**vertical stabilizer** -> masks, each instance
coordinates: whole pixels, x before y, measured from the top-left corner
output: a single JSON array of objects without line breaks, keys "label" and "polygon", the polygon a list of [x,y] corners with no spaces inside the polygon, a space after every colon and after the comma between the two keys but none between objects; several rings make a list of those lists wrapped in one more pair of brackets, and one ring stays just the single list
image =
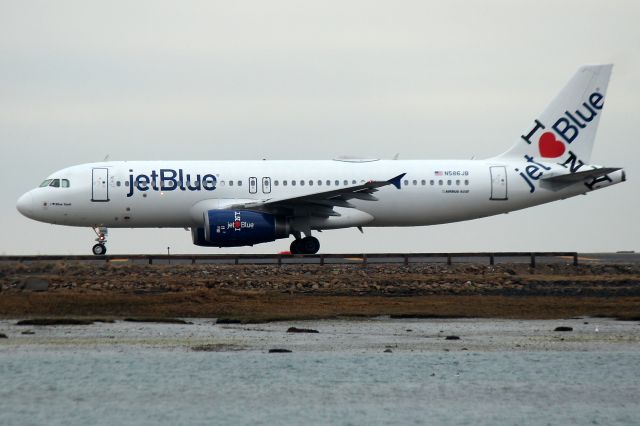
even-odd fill
[{"label": "vertical stabilizer", "polygon": [[603,110],[607,88],[612,68],[611,64],[604,65],[592,65],[580,67],[572,78],[547,107],[524,131],[510,150],[502,154],[499,158],[513,158],[522,159],[525,155],[535,157],[541,161],[563,163],[570,159],[588,164],[590,160],[598,123]]}]

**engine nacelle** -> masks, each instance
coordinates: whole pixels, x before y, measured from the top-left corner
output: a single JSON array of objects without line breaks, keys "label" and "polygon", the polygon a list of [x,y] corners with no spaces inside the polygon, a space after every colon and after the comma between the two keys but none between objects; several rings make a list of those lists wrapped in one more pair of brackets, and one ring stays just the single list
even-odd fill
[{"label": "engine nacelle", "polygon": [[279,238],[287,238],[289,234],[289,225],[287,219],[267,213],[245,210],[209,210],[204,215],[204,228],[191,228],[193,244],[201,246],[218,247],[251,246],[255,244],[274,241]]}]

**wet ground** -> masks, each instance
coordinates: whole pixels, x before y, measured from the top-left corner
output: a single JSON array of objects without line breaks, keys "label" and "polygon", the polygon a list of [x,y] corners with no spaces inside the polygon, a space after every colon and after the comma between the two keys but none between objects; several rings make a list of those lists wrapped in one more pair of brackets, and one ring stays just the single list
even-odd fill
[{"label": "wet ground", "polygon": [[[640,405],[636,400],[640,386],[640,326],[637,322],[588,317],[559,320],[425,319],[394,319],[382,317],[364,320],[352,319],[217,325],[212,319],[189,319],[193,324],[138,323],[121,321],[71,326],[17,326],[15,320],[0,320],[0,332],[8,336],[0,341],[0,424],[356,424],[638,424]],[[313,329],[319,333],[288,333],[290,327]],[[291,353],[268,353],[273,349],[286,349]],[[572,331],[554,331],[558,326],[570,327]]]}]

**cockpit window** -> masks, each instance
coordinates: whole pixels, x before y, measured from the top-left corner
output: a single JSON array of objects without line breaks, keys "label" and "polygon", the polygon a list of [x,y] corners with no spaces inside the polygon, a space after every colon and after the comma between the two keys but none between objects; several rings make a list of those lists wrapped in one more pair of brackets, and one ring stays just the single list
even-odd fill
[{"label": "cockpit window", "polygon": [[54,187],[60,187],[60,179],[53,179],[50,184],[49,186]]},{"label": "cockpit window", "polygon": [[50,184],[52,180],[50,179],[46,179],[48,180],[44,180],[40,185],[40,187],[46,187],[50,185],[48,184]]},{"label": "cockpit window", "polygon": [[68,179],[62,179],[61,182],[61,187],[66,188],[70,187],[70,183]]}]

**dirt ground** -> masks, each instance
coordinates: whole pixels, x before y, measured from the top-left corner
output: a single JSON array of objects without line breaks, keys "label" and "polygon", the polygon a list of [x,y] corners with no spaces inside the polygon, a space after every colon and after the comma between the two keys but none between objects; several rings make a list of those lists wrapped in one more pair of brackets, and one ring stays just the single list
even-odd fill
[{"label": "dirt ground", "polygon": [[[115,318],[131,316],[144,317],[215,317],[251,322],[291,319],[315,319],[348,316],[367,316],[390,315],[401,317],[480,317],[534,319],[565,318],[579,316],[603,316],[624,319],[640,319],[640,266],[632,265],[541,265],[533,270],[525,265],[486,266],[473,264],[447,265],[418,264],[409,266],[395,265],[371,265],[365,268],[360,265],[291,265],[280,267],[273,265],[89,265],[81,263],[8,263],[0,265],[0,318],[44,317],[92,317]],[[46,291],[28,290],[34,282]]]}]

